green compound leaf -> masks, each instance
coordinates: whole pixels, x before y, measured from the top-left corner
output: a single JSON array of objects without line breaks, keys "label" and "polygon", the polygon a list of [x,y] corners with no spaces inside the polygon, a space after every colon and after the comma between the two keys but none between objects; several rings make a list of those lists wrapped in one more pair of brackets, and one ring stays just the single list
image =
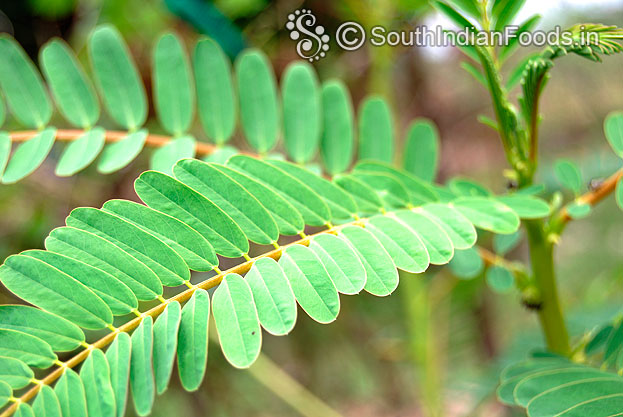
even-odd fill
[{"label": "green compound leaf", "polygon": [[57,358],[49,345],[44,340],[26,333],[14,330],[0,329],[0,356],[12,358],[20,360],[26,364],[33,367],[45,369],[53,365]]},{"label": "green compound leaf", "polygon": [[365,99],[361,105],[359,112],[359,159],[362,160],[366,159],[382,161],[383,162],[392,163],[394,156],[394,140],[393,123],[390,110],[388,104],[383,98],[376,96],[372,96]]},{"label": "green compound leaf", "polygon": [[410,198],[407,190],[400,182],[389,175],[384,173],[356,170],[352,175],[376,191],[379,196],[385,203],[385,208],[403,208],[409,205]]},{"label": "green compound leaf", "polygon": [[330,323],[336,319],[340,308],[340,303],[337,290],[320,259],[311,249],[300,245],[292,245],[286,249],[279,260],[279,264],[283,269],[290,283],[295,296],[299,304],[311,318],[321,323]]},{"label": "green compound leaf", "polygon": [[178,336],[177,359],[178,368],[181,384],[188,391],[194,391],[198,389],[205,374],[207,361],[208,348],[208,325],[210,310],[210,301],[208,293],[204,290],[200,289],[195,291],[192,297],[184,306],[182,310],[182,314]]},{"label": "green compound leaf", "polygon": [[82,417],[87,416],[86,393],[82,381],[77,373],[71,369],[65,369],[63,374],[55,385],[54,391],[59,402],[61,413],[63,417]]},{"label": "green compound leaf", "polygon": [[40,75],[35,66],[17,42],[10,36],[3,34],[0,38],[0,55],[2,59],[0,63],[0,86],[4,93],[11,111],[20,123],[29,128],[42,129],[49,121],[53,110],[52,105]]},{"label": "green compound leaf", "polygon": [[514,283],[514,278],[511,272],[507,269],[501,266],[493,266],[487,270],[486,277],[486,281],[490,288],[496,292],[501,293],[505,293],[509,292],[512,288]]},{"label": "green compound leaf", "polygon": [[226,166],[220,165],[212,165],[229,176],[241,185],[265,207],[276,222],[279,229],[279,234],[284,235],[296,235],[303,231],[305,224],[302,216],[287,200],[275,191],[258,181],[245,174],[239,172]]},{"label": "green compound leaf", "polygon": [[618,111],[610,113],[606,118],[604,122],[604,130],[606,138],[613,150],[619,157],[623,158],[623,112]]},{"label": "green compound leaf", "polygon": [[322,121],[321,102],[317,77],[312,66],[305,62],[295,62],[286,68],[282,82],[283,119],[284,127],[283,131],[285,147],[288,154],[295,162],[300,164],[309,162],[316,154],[320,138]]},{"label": "green compound leaf", "polygon": [[21,403],[14,414],[15,417],[35,417],[35,416],[32,410],[31,406],[26,403]]},{"label": "green compound leaf", "polygon": [[153,327],[153,354],[154,370],[157,392],[160,396],[167,389],[171,376],[175,359],[177,348],[178,333],[181,319],[181,307],[179,302],[175,301],[168,304],[163,313],[157,319]]},{"label": "green compound leaf", "polygon": [[537,197],[519,194],[513,194],[511,195],[501,196],[497,197],[498,200],[510,208],[522,219],[535,219],[547,217],[551,211],[551,207],[547,202]]},{"label": "green compound leaf", "polygon": [[217,42],[210,39],[202,39],[196,44],[193,56],[193,62],[197,94],[198,111],[203,128],[206,133],[216,144],[221,145],[227,142],[231,137],[235,129],[237,105],[231,73],[231,64]]},{"label": "green compound leaf", "polygon": [[202,235],[211,243],[217,253],[227,257],[238,257],[248,252],[249,248],[249,243],[246,236],[237,224],[224,212],[216,205],[204,196],[181,182],[161,173],[153,171],[146,171],[135,182],[135,189],[138,196],[149,206],[183,221]]},{"label": "green compound leaf", "polygon": [[410,126],[407,134],[404,155],[404,169],[426,182],[431,182],[436,178],[438,167],[440,142],[438,132],[434,123],[427,119],[416,119]]},{"label": "green compound leaf", "polygon": [[130,370],[131,350],[131,337],[126,333],[123,332],[118,334],[114,341],[107,350],[106,357],[109,366],[111,387],[115,404],[116,417],[124,417],[127,403]]},{"label": "green compound leaf", "polygon": [[491,198],[479,197],[460,197],[452,202],[453,206],[478,228],[501,234],[509,234],[513,233],[519,228],[520,222],[518,215],[509,207]]},{"label": "green compound leaf", "polygon": [[104,301],[114,315],[124,315],[129,313],[138,307],[138,302],[135,296],[127,286],[109,274],[101,270],[92,267],[78,260],[48,251],[38,250],[29,250],[22,252],[22,255],[31,257],[37,259],[58,270],[63,272],[78,281],[82,283],[91,290]]},{"label": "green compound leaf", "polygon": [[579,194],[583,186],[581,174],[579,168],[574,162],[565,159],[561,159],[556,161],[554,168],[556,177],[562,186],[572,191],[575,195]]},{"label": "green compound leaf", "polygon": [[12,184],[17,182],[26,177],[36,170],[43,162],[50,152],[55,140],[56,132],[56,128],[47,128],[40,132],[34,137],[19,145],[13,154],[6,168],[2,177],[2,183],[7,184]]},{"label": "green compound leaf", "polygon": [[237,155],[229,159],[227,165],[248,174],[280,194],[290,202],[300,213],[307,224],[313,226],[321,226],[327,224],[331,217],[329,208],[321,198],[302,182],[288,174],[282,170],[273,166],[266,162],[258,160],[248,156],[242,155]]},{"label": "green compound leaf", "polygon": [[333,182],[346,191],[351,195],[357,206],[358,212],[370,214],[377,213],[383,210],[383,202],[372,188],[351,174],[340,174],[333,178]]},{"label": "green compound leaf", "polygon": [[250,194],[237,182],[212,164],[205,163],[197,160],[186,159],[177,163],[174,169],[176,178],[203,195],[231,217],[236,224],[242,229],[248,239],[259,244],[271,244],[277,241],[279,234],[277,225],[266,209],[261,205],[259,201]]},{"label": "green compound leaf", "polygon": [[318,257],[324,265],[328,273],[338,292],[345,294],[358,294],[363,288],[366,282],[366,270],[357,254],[347,241],[342,238],[329,234],[320,234],[311,239],[309,247]]},{"label": "green compound leaf", "polygon": [[62,39],[56,38],[47,43],[40,51],[40,60],[43,71],[51,89],[52,93],[61,113],[72,125],[87,129],[91,128],[97,121],[100,115],[100,106],[93,87],[71,48]]},{"label": "green compound leaf", "polygon": [[156,274],[143,263],[111,242],[95,234],[82,230],[70,227],[62,227],[53,230],[45,241],[46,249],[81,261],[92,266],[107,272],[118,279],[129,287],[139,300],[153,300],[164,291],[162,285]]},{"label": "green compound leaf", "polygon": [[191,277],[187,266],[181,257],[162,241],[129,222],[113,214],[93,208],[79,208],[72,211],[66,221],[67,226],[78,228],[97,235],[105,239],[124,250],[150,268],[159,278],[163,285],[170,286],[180,285]]},{"label": "green compound leaf", "polygon": [[[517,404],[523,407],[527,407],[530,401],[549,390],[573,382],[611,376],[611,374],[586,367],[576,365],[571,367],[545,370],[520,379],[520,381],[516,384],[514,392],[514,398]],[[577,415],[588,415],[586,414],[574,414]]]},{"label": "green compound leaf", "polygon": [[492,8],[491,16],[492,24],[496,31],[502,31],[504,27],[510,24],[519,11],[523,6],[526,0],[494,0]]},{"label": "green compound leaf", "polygon": [[566,206],[567,212],[572,219],[580,219],[585,217],[589,215],[592,210],[591,205],[580,201],[574,201]]},{"label": "green compound leaf", "polygon": [[289,282],[279,264],[271,258],[260,258],[255,262],[245,277],[253,295],[260,323],[265,330],[274,335],[284,335],[289,333],[293,328],[296,322],[297,314],[296,301]]},{"label": "green compound leaf", "polygon": [[430,258],[427,249],[422,241],[415,231],[407,227],[396,219],[389,216],[378,215],[371,218],[366,225],[366,230],[370,231],[379,241],[389,254],[397,268],[413,273],[419,273],[424,271],[429,267]]},{"label": "green compound leaf", "polygon": [[246,138],[253,149],[262,155],[271,150],[276,143],[279,130],[279,107],[275,77],[266,55],[259,50],[251,49],[240,54],[236,62],[235,69],[238,88],[241,124]]},{"label": "green compound leaf", "polygon": [[0,181],[3,175],[10,156],[12,144],[11,138],[9,134],[5,132],[0,132]]},{"label": "green compound leaf", "polygon": [[125,167],[129,164],[139,155],[143,148],[148,134],[146,130],[144,129],[129,134],[122,139],[107,146],[102,153],[99,160],[97,168],[98,172],[104,174],[108,174],[119,170]]},{"label": "green compound leaf", "polygon": [[487,197],[492,195],[492,192],[483,185],[475,181],[470,180],[462,178],[454,178],[448,182],[448,187],[455,195],[460,196],[476,196]]},{"label": "green compound leaf", "polygon": [[28,385],[34,376],[33,372],[23,361],[13,358],[1,356],[0,359],[0,381],[1,381],[9,385],[12,389],[17,390],[22,388]]},{"label": "green compound leaf", "polygon": [[0,281],[13,293],[32,304],[68,320],[86,329],[101,329],[112,323],[113,316],[107,305],[93,292],[77,280],[37,259],[21,255],[13,255],[5,260],[4,265],[0,266]]},{"label": "green compound leaf", "polygon": [[7,404],[9,400],[12,396],[12,390],[11,386],[6,383],[2,381],[0,381],[0,407],[2,407],[6,404]]},{"label": "green compound leaf", "polygon": [[180,160],[188,158],[193,158],[195,155],[195,139],[191,136],[184,136],[174,139],[173,139],[164,146],[155,150],[150,159],[150,169],[162,172],[168,175],[172,175],[173,171],[173,166]]},{"label": "green compound leaf", "polygon": [[[520,24],[515,33],[516,35],[509,39],[505,46],[502,46],[499,54],[500,60],[503,60],[511,54],[519,45],[519,38],[522,33],[532,30],[542,17],[541,15],[535,14],[524,21]],[[514,72],[518,73],[514,78],[511,74],[508,78],[507,89],[509,90],[520,81],[524,66],[529,60],[535,57],[535,54],[530,54],[518,66],[521,70],[516,69]],[[512,79],[514,82],[510,83]]]},{"label": "green compound leaf", "polygon": [[248,368],[257,358],[260,352],[262,339],[259,321],[252,293],[246,281],[239,274],[227,274],[214,293],[212,303],[213,314],[222,350],[226,359],[236,368]]},{"label": "green compound leaf", "polygon": [[367,280],[363,290],[377,296],[385,296],[390,294],[397,288],[399,279],[397,270],[390,256],[385,249],[374,235],[365,229],[357,226],[348,226],[340,230],[340,235],[349,241],[351,245],[358,255],[366,270]]},{"label": "green compound leaf", "polygon": [[323,83],[321,92],[323,128],[321,143],[321,155],[325,168],[330,175],[334,175],[345,171],[349,166],[352,160],[354,144],[354,130],[353,121],[354,117],[351,97],[347,88],[340,80],[330,80]]},{"label": "green compound leaf", "polygon": [[215,252],[211,245],[203,236],[186,224],[175,218],[143,205],[125,200],[110,200],[103,205],[102,210],[112,213],[137,226],[143,230],[155,236],[165,243],[179,255],[191,269],[198,271],[209,271],[218,265],[218,260]]},{"label": "green compound leaf", "polygon": [[453,258],[449,263],[449,267],[456,276],[462,279],[472,279],[480,275],[484,268],[484,262],[476,249],[472,247],[464,250],[456,250]]},{"label": "green compound leaf", "polygon": [[450,239],[447,234],[437,221],[431,220],[431,218],[422,214],[412,211],[402,210],[394,213],[398,220],[406,227],[411,229],[412,233],[417,234],[424,244],[428,252],[430,259],[430,263],[436,265],[440,265],[448,263],[453,256],[454,252],[454,248]]},{"label": "green compound leaf", "polygon": [[89,51],[95,77],[106,108],[111,117],[120,125],[128,130],[133,131],[141,127],[145,121],[147,114],[147,101],[144,87],[135,64],[131,57],[127,46],[116,28],[106,25],[96,29],[89,40]]},{"label": "green compound leaf", "polygon": [[498,399],[503,403],[509,405],[515,405],[514,390],[519,383],[525,378],[530,376],[534,373],[543,373],[549,370],[552,370],[563,367],[568,368],[575,367],[557,358],[553,360],[531,360],[509,366],[502,371],[501,380],[502,382],[497,390]]},{"label": "green compound leaf", "polygon": [[191,124],[194,113],[195,100],[192,75],[188,58],[179,38],[174,33],[166,33],[159,38],[156,44],[153,55],[153,81],[154,99],[157,116],[164,129],[170,134],[177,137],[187,131]]},{"label": "green compound leaf", "polygon": [[60,158],[55,170],[56,175],[62,177],[67,177],[72,176],[85,168],[93,162],[103,149],[105,144],[105,130],[101,128],[97,127],[84,133],[79,138],[69,143],[65,148]]},{"label": "green compound leaf", "polygon": [[43,385],[35,399],[32,406],[33,411],[36,417],[62,417],[59,401],[53,389],[47,385]]},{"label": "green compound leaf", "polygon": [[615,198],[618,206],[622,211],[623,209],[623,178],[622,178],[617,181],[615,193]]},{"label": "green compound leaf", "polygon": [[72,323],[62,318],[39,309],[28,306],[20,305],[0,305],[0,329],[9,329],[19,331],[30,334],[46,341],[54,351],[60,352],[71,351],[77,348],[86,339],[82,330]]},{"label": "green compound leaf", "polygon": [[232,146],[224,145],[226,146],[218,147],[211,154],[203,157],[201,159],[206,162],[210,162],[220,164],[225,164],[228,159],[234,155],[235,155],[241,152],[238,149]]},{"label": "green compound leaf", "polygon": [[590,356],[598,353],[602,351],[605,347],[606,343],[610,337],[615,327],[611,324],[608,324],[595,333],[591,339],[589,340],[584,349],[585,354]]},{"label": "green compound leaf", "polygon": [[512,250],[520,243],[522,236],[521,232],[519,230],[514,233],[506,235],[502,235],[496,234],[493,238],[493,248],[497,254],[504,255]]},{"label": "green compound leaf", "polygon": [[80,370],[80,375],[85,391],[87,408],[89,417],[106,417],[117,416],[116,412],[115,393],[111,385],[110,370],[106,357],[101,350],[95,348],[83,363]]},{"label": "green compound leaf", "polygon": [[470,16],[476,18],[480,18],[481,13],[480,7],[477,0],[449,0],[449,2],[455,6],[460,10],[466,13]]},{"label": "green compound leaf", "polygon": [[399,170],[388,164],[371,161],[361,161],[356,165],[355,170],[383,173],[388,175],[402,184],[409,194],[410,203],[417,206],[430,202],[436,202],[439,198],[435,191],[429,184],[417,177],[405,171]]},{"label": "green compound leaf", "polygon": [[471,222],[462,214],[451,206],[442,204],[427,204],[419,208],[414,209],[417,213],[421,213],[435,221],[442,227],[450,239],[455,249],[467,249],[473,246],[476,242],[477,238],[477,234],[475,229]]},{"label": "green compound leaf", "polygon": [[268,162],[284,171],[299,180],[310,188],[320,196],[330,209],[332,219],[347,219],[352,218],[356,215],[357,209],[357,205],[351,196],[339,187],[318,175],[317,175],[306,169],[292,163],[286,161],[274,160],[269,160]]},{"label": "green compound leaf", "polygon": [[[3,100],[1,93],[0,95],[0,128],[1,128],[5,121],[7,115],[6,108],[4,102],[4,98]],[[1,175],[1,171],[0,169],[0,173]]]},{"label": "green compound leaf", "polygon": [[143,319],[141,323],[134,331],[131,338],[130,384],[135,410],[139,416],[146,416],[151,412],[155,398],[155,389],[154,376],[152,364],[153,350],[153,322],[152,317],[148,316]]},{"label": "green compound leaf", "polygon": [[619,414],[623,403],[623,377],[611,374],[602,377],[576,381],[558,386],[547,391],[531,400],[527,407],[528,413],[532,416],[578,416],[599,415],[606,416]]}]

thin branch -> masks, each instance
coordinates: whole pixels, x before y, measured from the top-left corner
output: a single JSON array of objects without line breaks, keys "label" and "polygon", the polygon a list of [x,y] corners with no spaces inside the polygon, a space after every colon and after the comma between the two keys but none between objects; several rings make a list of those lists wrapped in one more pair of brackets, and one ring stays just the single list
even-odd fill
[{"label": "thin branch", "polygon": [[509,261],[509,260],[482,247],[476,247],[477,250],[481,258],[484,262],[486,266],[501,266],[515,273],[520,272],[524,272],[518,266],[516,262]]},{"label": "thin branch", "polygon": [[263,254],[233,267],[194,286],[168,299],[137,317],[126,323],[97,341],[65,362],[59,367],[45,377],[13,403],[10,407],[0,414],[0,417],[10,417],[16,410],[20,403],[28,402],[38,393],[43,385],[50,385],[63,375],[65,369],[75,367],[86,360],[92,350],[104,348],[114,341],[116,335],[122,332],[130,332],[139,326],[143,319],[149,316],[156,318],[162,313],[169,303],[176,301],[182,303],[190,299],[197,289],[202,289],[206,290],[215,287],[220,284],[224,276],[231,273],[243,274],[249,271],[255,261],[261,258],[269,257],[278,261],[285,249],[296,244],[308,246],[312,236],[327,233],[336,234],[342,228],[353,225],[363,227],[364,219],[354,221],[324,230]]},{"label": "thin branch", "polygon": [[[594,189],[584,194],[577,199],[578,202],[594,206],[614,191],[617,183],[623,176],[623,167],[610,176]],[[560,211],[558,217],[563,225],[572,219],[565,206]]]},{"label": "thin branch", "polygon": [[[56,131],[56,141],[70,142],[76,140],[86,132],[85,130],[71,129],[60,129]],[[149,134],[146,139],[145,145],[156,148],[161,147],[169,143],[173,138],[169,136]],[[28,131],[17,131],[9,133],[12,141],[16,143],[27,141],[39,133],[38,131],[32,130]],[[217,148],[215,145],[203,142],[195,141],[195,151],[197,156],[204,156],[212,154]],[[117,131],[105,130],[105,139],[107,143],[113,143],[121,140],[128,135],[129,132],[123,131]]]}]

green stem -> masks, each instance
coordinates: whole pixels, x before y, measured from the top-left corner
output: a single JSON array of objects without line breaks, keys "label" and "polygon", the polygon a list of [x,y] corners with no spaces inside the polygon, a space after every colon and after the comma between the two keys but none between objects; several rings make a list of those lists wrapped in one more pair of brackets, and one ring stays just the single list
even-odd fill
[{"label": "green stem", "polygon": [[342,415],[320,399],[284,371],[265,355],[261,354],[249,369],[250,374],[258,381],[264,385],[271,391],[298,412],[301,416],[308,417],[326,416],[327,417],[341,417]]},{"label": "green stem", "polygon": [[443,352],[439,348],[436,338],[437,330],[433,323],[429,277],[423,274],[418,275],[400,271],[401,288],[404,292],[402,294],[408,319],[405,324],[408,326],[410,354],[418,377],[418,387],[421,398],[422,415],[426,417],[438,417],[443,415],[442,400],[440,361],[438,355]]},{"label": "green stem", "polygon": [[556,353],[568,356],[571,351],[568,334],[559,300],[555,276],[553,257],[553,243],[547,239],[548,234],[544,224],[541,220],[525,221],[525,223],[529,244],[533,276],[540,293],[541,305],[538,314],[543,333],[549,350]]}]

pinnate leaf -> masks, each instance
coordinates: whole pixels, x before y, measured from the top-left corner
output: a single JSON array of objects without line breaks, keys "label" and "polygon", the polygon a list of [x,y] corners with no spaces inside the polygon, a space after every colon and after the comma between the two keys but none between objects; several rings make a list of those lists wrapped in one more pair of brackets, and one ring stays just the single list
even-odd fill
[{"label": "pinnate leaf", "polygon": [[392,163],[394,155],[394,136],[392,116],[387,102],[383,98],[376,96],[372,96],[365,99],[361,105],[359,112],[359,159],[362,160],[366,159]]},{"label": "pinnate leaf", "polygon": [[222,350],[225,357],[235,368],[248,368],[257,358],[260,352],[262,339],[259,321],[252,293],[247,282],[239,274],[227,274],[214,293],[212,303],[213,314]]},{"label": "pinnate leaf", "polygon": [[278,262],[289,281],[295,296],[299,304],[311,318],[321,323],[329,323],[335,320],[339,312],[340,304],[337,290],[320,259],[311,249],[298,244],[287,247]]},{"label": "pinnate leaf", "polygon": [[62,115],[73,125],[88,129],[92,127],[98,120],[100,113],[99,103],[92,85],[71,49],[63,40],[56,38],[49,42],[41,49],[40,58],[42,69],[51,88],[52,93]]},{"label": "pinnate leaf", "polygon": [[0,37],[0,74],[0,85],[5,95],[11,111],[19,122],[29,128],[41,129],[49,122],[53,109],[42,79],[35,66],[15,39],[3,33]]},{"label": "pinnate leaf", "polygon": [[262,258],[255,261],[249,272],[244,276],[250,288],[256,305],[259,320],[263,328],[270,333],[276,335],[284,335],[290,332],[293,328],[296,322],[297,314],[296,301],[289,282],[279,264],[271,258]]},{"label": "pinnate leaf", "polygon": [[418,119],[413,122],[408,129],[407,137],[405,142],[404,161],[404,167],[406,171],[410,172],[421,179],[427,182],[432,182],[435,178],[437,174],[440,143],[437,129],[433,122],[427,119]]},{"label": "pinnate leaf", "polygon": [[323,83],[321,95],[322,99],[322,107],[323,129],[321,143],[321,154],[324,165],[329,174],[334,175],[345,171],[349,166],[352,160],[354,143],[354,134],[352,101],[347,88],[340,80],[331,80]]},{"label": "pinnate leaf", "polygon": [[132,59],[126,45],[117,29],[107,24],[96,29],[89,40],[89,51],[95,77],[107,111],[116,122],[127,130],[133,131],[141,127],[145,121],[147,114],[147,101],[144,87],[135,64]]},{"label": "pinnate leaf", "polygon": [[182,386],[189,391],[194,391],[198,389],[205,374],[206,368],[208,349],[207,350],[208,338],[208,323],[210,311],[210,299],[208,293],[204,290],[200,289],[195,291],[192,297],[183,307],[178,337],[177,358],[178,369]]},{"label": "pinnate leaf", "polygon": [[159,38],[154,49],[153,60],[153,85],[156,111],[163,128],[171,135],[178,137],[187,131],[191,124],[194,113],[194,89],[192,75],[188,58],[179,38],[174,33],[166,33]]},{"label": "pinnate leaf", "polygon": [[302,62],[297,62],[290,65],[285,71],[282,82],[284,137],[285,148],[289,156],[297,163],[306,163],[312,159],[317,151],[320,138],[322,120],[321,103],[317,78],[315,72],[310,64]]},{"label": "pinnate leaf", "polygon": [[56,128],[46,128],[33,137],[18,146],[7,165],[2,178],[2,183],[7,184],[12,184],[26,177],[36,170],[43,162],[50,152],[55,140],[56,132]]}]

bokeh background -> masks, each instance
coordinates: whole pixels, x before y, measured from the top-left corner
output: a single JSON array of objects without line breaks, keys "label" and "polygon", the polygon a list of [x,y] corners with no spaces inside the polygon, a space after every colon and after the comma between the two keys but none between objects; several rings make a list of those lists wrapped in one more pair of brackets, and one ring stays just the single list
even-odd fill
[{"label": "bokeh background", "polygon": [[[208,373],[198,394],[186,394],[175,381],[166,395],[157,400],[154,416],[298,416],[297,406],[311,416],[323,417],[319,401],[344,416],[513,416],[519,413],[495,403],[496,375],[503,366],[542,346],[535,315],[521,306],[518,293],[492,294],[480,277],[469,281],[456,279],[446,267],[417,277],[405,277],[396,293],[384,300],[364,294],[355,297],[343,296],[339,321],[323,327],[300,313],[297,326],[287,338],[265,336],[263,352],[268,360],[246,372],[229,367],[216,344],[210,347]],[[36,62],[39,48],[54,35],[67,40],[86,63],[86,37],[98,23],[112,23],[122,32],[132,51],[149,91],[151,53],[155,39],[164,31],[172,29],[185,39],[188,49],[201,34],[209,34],[224,44],[235,44],[237,38],[268,53],[279,79],[286,65],[299,57],[284,27],[288,14],[302,7],[310,9],[331,35],[342,21],[355,20],[367,27],[382,25],[389,29],[406,30],[417,24],[449,24],[422,0],[335,0],[331,1],[201,0],[1,0],[0,5],[0,31],[12,33]],[[438,124],[442,142],[439,183],[453,176],[473,177],[501,193],[507,184],[501,173],[506,166],[502,147],[494,131],[477,121],[478,114],[493,115],[485,90],[459,66],[464,57],[456,48],[365,47],[355,52],[342,52],[332,39],[328,56],[314,64],[322,80],[339,76],[349,87],[356,107],[367,94],[381,94],[389,100],[394,111],[399,151],[408,122],[417,117],[428,117]],[[563,156],[577,161],[586,179],[600,179],[620,166],[603,137],[602,122],[608,112],[623,108],[623,56],[610,57],[599,65],[572,55],[557,61],[542,101],[541,152],[540,179],[552,190],[557,187],[550,165],[554,159]],[[576,337],[620,313],[623,282],[623,218],[611,198],[596,208],[591,218],[571,223],[556,252],[564,308],[569,314],[569,326]],[[25,249],[41,248],[48,231],[62,225],[70,210],[79,206],[99,206],[110,198],[134,199],[132,181],[148,164],[144,154],[126,169],[105,177],[90,169],[72,178],[55,178],[52,160],[20,184],[0,187],[0,260]],[[535,13],[542,13],[541,29],[587,22],[622,25],[623,4],[620,0],[598,1],[527,0],[517,22]],[[513,259],[526,259],[526,249],[522,244],[508,256]],[[213,19],[228,21],[230,29],[214,32]],[[16,302],[4,288],[0,289],[0,304]],[[512,61],[517,62],[532,50],[522,47]],[[305,389],[296,391],[284,373],[298,381]],[[154,133],[159,133],[156,121],[146,125]],[[205,139],[196,125],[196,137]],[[57,114],[56,126],[64,126]],[[233,143],[245,147],[239,137]],[[235,58],[235,47],[228,51]]]}]

